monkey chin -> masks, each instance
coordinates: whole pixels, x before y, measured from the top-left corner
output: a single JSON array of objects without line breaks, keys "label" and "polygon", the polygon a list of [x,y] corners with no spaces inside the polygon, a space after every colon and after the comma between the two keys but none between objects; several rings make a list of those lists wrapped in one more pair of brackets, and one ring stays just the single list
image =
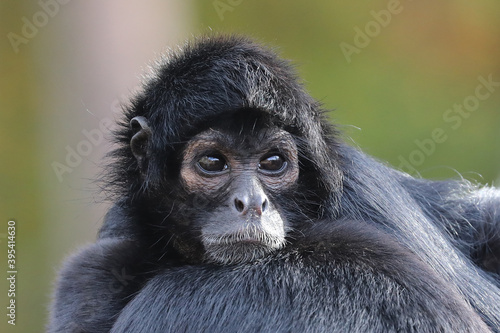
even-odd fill
[{"label": "monkey chin", "polygon": [[218,237],[207,237],[202,240],[205,248],[205,261],[208,263],[213,263],[221,265],[233,265],[243,263],[248,263],[262,258],[271,253],[284,247],[285,243],[285,239],[280,237],[272,236],[264,233],[256,235],[245,235],[237,234]]}]

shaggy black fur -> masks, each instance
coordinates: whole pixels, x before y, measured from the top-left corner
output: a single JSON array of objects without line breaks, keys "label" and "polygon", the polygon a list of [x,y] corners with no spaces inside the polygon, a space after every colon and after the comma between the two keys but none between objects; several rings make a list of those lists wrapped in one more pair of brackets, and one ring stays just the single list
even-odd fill
[{"label": "shaggy black fur", "polygon": [[[205,37],[187,45],[182,50],[161,60],[154,74],[128,108],[117,136],[119,147],[115,152],[107,187],[115,196],[116,203],[109,213],[96,243],[70,258],[63,267],[52,310],[48,332],[500,332],[500,190],[479,188],[465,181],[434,182],[415,178],[390,168],[342,142],[334,129],[326,120],[322,107],[305,92],[288,63],[277,58],[275,54],[242,37]],[[254,262],[225,266],[204,263],[195,256],[181,256],[187,247],[194,253],[204,251],[189,230],[189,220],[202,214],[207,204],[183,194],[179,179],[179,157],[186,141],[221,118],[256,109],[267,115],[269,126],[276,126],[292,134],[299,150],[300,172],[298,187],[274,200],[293,227],[286,247]],[[153,136],[148,148],[152,153],[140,165],[129,147],[133,132],[128,123],[136,116],[148,118]]]}]

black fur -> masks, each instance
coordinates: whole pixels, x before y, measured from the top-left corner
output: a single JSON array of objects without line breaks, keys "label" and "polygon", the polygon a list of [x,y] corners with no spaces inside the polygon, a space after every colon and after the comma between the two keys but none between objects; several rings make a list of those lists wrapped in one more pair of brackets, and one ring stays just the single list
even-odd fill
[{"label": "black fur", "polygon": [[[271,52],[242,37],[205,37],[187,45],[184,49],[161,60],[155,72],[127,110],[117,137],[118,145],[106,187],[115,195],[116,204],[108,214],[97,242],[68,260],[63,268],[56,292],[48,332],[291,332],[500,332],[500,190],[479,188],[465,181],[435,182],[414,178],[390,168],[341,142],[335,130],[326,120],[323,108],[303,90],[290,66]],[[179,197],[179,154],[187,140],[217,119],[257,109],[269,116],[268,125],[284,129],[293,135],[299,150],[300,168],[299,184],[293,191],[275,199],[293,226],[285,248],[253,262],[224,266],[202,263],[196,255],[188,257],[180,255],[188,247],[193,254],[204,250],[190,237],[189,221],[192,215],[203,213],[204,205],[192,197]],[[128,123],[136,116],[148,118],[153,136],[148,149],[155,152],[140,166],[129,147],[133,132]]]}]

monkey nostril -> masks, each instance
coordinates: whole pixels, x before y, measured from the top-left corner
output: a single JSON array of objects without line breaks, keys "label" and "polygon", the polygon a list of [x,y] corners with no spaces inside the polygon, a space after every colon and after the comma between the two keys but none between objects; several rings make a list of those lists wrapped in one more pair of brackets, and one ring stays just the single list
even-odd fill
[{"label": "monkey nostril", "polygon": [[269,202],[267,198],[256,198],[246,200],[247,198],[243,196],[243,199],[235,198],[233,202],[234,206],[238,213],[245,215],[250,212],[255,215],[260,216],[265,212],[269,205]]},{"label": "monkey nostril", "polygon": [[236,198],[234,201],[234,204],[237,210],[237,211],[241,213],[244,209],[245,207],[244,203],[240,200]]},{"label": "monkey nostril", "polygon": [[262,205],[262,212],[264,212],[267,208],[268,204],[268,200],[266,199],[265,199]]}]

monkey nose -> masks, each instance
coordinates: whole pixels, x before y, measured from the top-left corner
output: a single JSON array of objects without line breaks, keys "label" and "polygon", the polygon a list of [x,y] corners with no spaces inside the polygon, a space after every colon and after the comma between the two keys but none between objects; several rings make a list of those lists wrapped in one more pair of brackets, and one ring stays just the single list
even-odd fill
[{"label": "monkey nose", "polygon": [[268,198],[264,195],[254,195],[252,196],[244,195],[235,197],[234,202],[234,206],[238,213],[242,215],[252,214],[253,213],[260,217],[267,208],[268,204]]}]

